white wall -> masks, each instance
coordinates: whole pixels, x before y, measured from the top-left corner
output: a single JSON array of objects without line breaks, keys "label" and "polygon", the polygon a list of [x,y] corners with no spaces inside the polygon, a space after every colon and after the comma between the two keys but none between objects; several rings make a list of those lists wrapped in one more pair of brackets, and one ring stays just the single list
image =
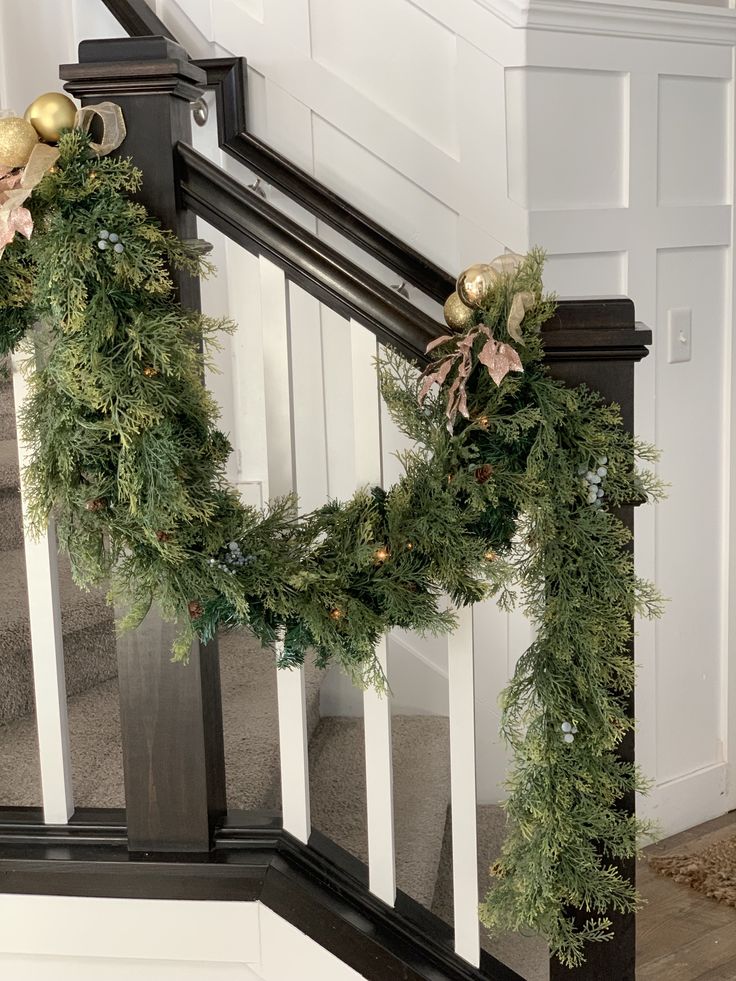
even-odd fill
[{"label": "white wall", "polygon": [[[490,0],[374,0],[369,9],[362,0],[161,0],[158,11],[195,54],[226,50],[249,58],[250,110],[252,130],[449,270],[535,242],[549,249],[548,286],[566,294],[629,293],[656,336],[652,354],[637,370],[637,430],[663,447],[661,474],[673,484],[669,502],[638,514],[637,553],[641,573],[656,577],[671,602],[661,624],[640,626],[639,758],[656,787],[645,807],[671,832],[735,807],[736,705],[729,706],[732,559],[731,482],[733,215],[733,52],[736,12],[716,6],[683,3],[579,0],[574,5]],[[354,383],[362,352],[360,335],[295,288],[287,293],[276,269],[213,238],[223,275],[207,294],[207,304],[229,308],[244,326],[224,353],[223,363],[236,365],[216,382],[239,453],[230,473],[255,504],[295,481],[308,507],[349,484],[359,472],[349,444],[363,426]],[[68,8],[45,0],[2,5],[3,103],[21,110],[39,91],[54,87],[55,62],[72,59],[75,36],[119,33],[96,0],[78,0]],[[496,695],[528,637],[523,622],[486,609],[477,616],[479,716],[492,724],[479,726],[481,800],[496,798],[505,758],[494,737]],[[689,363],[669,365],[665,340],[668,310],[683,306],[692,310],[693,354]],[[289,386],[302,405],[292,431],[274,399],[264,408],[264,391],[288,394]],[[216,156],[210,129],[199,137]],[[290,350],[292,366],[286,374],[278,367]],[[393,442],[383,419],[384,451]],[[351,363],[347,379],[331,369]],[[384,478],[391,474],[391,458],[384,453]],[[396,278],[367,261],[388,283]]]},{"label": "white wall", "polygon": [[261,903],[146,900],[0,895],[0,974],[16,981],[109,981],[135,978],[139,981],[285,981],[297,978],[318,978],[325,981],[358,981],[361,976]]}]

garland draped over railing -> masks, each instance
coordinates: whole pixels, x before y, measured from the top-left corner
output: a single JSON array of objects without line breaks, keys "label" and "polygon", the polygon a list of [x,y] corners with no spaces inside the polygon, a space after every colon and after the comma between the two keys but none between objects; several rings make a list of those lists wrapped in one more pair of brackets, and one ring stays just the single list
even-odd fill
[{"label": "garland draped over railing", "polygon": [[[244,506],[223,475],[231,445],[216,427],[217,408],[201,381],[208,351],[228,324],[182,308],[176,301],[169,269],[207,272],[203,259],[159,225],[130,196],[142,179],[129,161],[90,155],[88,136],[76,129],[61,136],[59,161],[35,189],[30,205],[36,228],[30,240],[15,238],[0,261],[0,352],[14,351],[25,336],[35,358],[21,427],[32,457],[24,476],[32,531],[41,531],[52,515],[80,585],[112,582],[111,599],[129,606],[128,626],[142,620],[153,602],[183,623],[175,654],[184,660],[195,635],[206,641],[224,627],[247,625],[267,646],[283,638],[282,668],[300,664],[311,649],[322,667],[335,660],[361,685],[385,685],[373,651],[380,636],[394,627],[433,632],[451,630],[455,619],[443,596],[460,606],[494,594],[506,609],[518,599],[537,631],[503,697],[503,732],[515,752],[508,788],[509,832],[481,918],[493,930],[530,928],[543,934],[563,963],[580,963],[585,942],[610,937],[609,909],[630,910],[638,902],[633,886],[617,871],[616,860],[635,854],[640,827],[619,805],[640,783],[634,767],[621,761],[616,750],[632,723],[626,713],[635,673],[628,651],[633,615],[658,613],[657,593],[634,574],[627,532],[615,508],[659,494],[656,478],[635,468],[635,458],[653,460],[653,451],[624,432],[618,410],[583,387],[569,389],[551,378],[543,363],[540,328],[553,312],[555,300],[542,294],[540,252],[496,268],[481,295],[473,297],[471,281],[460,283],[463,330],[438,342],[426,375],[391,351],[379,367],[383,397],[413,448],[401,454],[404,476],[390,489],[366,488],[345,503],[332,502],[304,516],[291,496],[271,502],[264,512]],[[590,914],[575,922],[574,908]]]}]

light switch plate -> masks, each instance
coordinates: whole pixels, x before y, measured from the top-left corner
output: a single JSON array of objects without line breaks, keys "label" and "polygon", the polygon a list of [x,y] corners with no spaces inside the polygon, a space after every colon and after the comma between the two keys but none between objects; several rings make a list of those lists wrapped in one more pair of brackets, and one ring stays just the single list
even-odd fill
[{"label": "light switch plate", "polygon": [[679,363],[691,361],[691,338],[692,312],[690,308],[682,307],[668,309],[667,335],[668,339],[668,363]]}]

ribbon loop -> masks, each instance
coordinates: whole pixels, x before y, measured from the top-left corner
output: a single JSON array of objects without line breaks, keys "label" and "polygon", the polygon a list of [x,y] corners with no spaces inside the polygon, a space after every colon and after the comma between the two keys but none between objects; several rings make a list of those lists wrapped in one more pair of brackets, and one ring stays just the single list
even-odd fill
[{"label": "ribbon loop", "polygon": [[75,127],[89,133],[95,118],[99,118],[102,123],[102,137],[100,142],[90,142],[90,150],[99,157],[107,155],[119,147],[126,137],[126,128],[121,107],[111,102],[103,102],[98,104],[84,107],[78,110],[75,119]]}]

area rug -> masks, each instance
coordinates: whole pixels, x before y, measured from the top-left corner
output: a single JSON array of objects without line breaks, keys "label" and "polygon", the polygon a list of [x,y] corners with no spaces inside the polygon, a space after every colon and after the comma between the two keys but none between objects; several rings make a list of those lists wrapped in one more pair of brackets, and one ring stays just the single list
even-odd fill
[{"label": "area rug", "polygon": [[675,854],[649,857],[649,863],[652,869],[677,881],[686,884],[697,891],[726,905],[736,907],[736,834],[714,842],[704,849],[688,854]]}]

